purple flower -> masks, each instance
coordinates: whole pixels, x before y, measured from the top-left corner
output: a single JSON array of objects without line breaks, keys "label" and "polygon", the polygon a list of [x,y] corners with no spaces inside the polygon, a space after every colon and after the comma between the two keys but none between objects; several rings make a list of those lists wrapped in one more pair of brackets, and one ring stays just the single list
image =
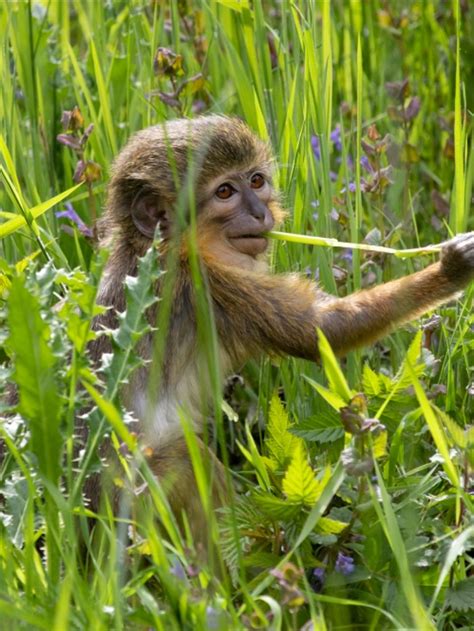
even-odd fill
[{"label": "purple flower", "polygon": [[309,578],[308,576],[309,583],[314,592],[319,593],[322,591],[324,585],[325,575],[325,567],[315,567],[310,573]]},{"label": "purple flower", "polygon": [[340,152],[342,151],[341,130],[339,125],[337,125],[333,131],[331,131],[330,135],[330,139],[333,144],[335,149]]},{"label": "purple flower", "polygon": [[340,573],[346,576],[351,574],[355,568],[354,560],[349,555],[345,555],[341,552],[339,552],[335,565],[335,570]]},{"label": "purple flower", "polygon": [[66,218],[76,225],[79,231],[85,236],[92,238],[93,236],[93,232],[91,228],[87,226],[74,209],[70,202],[65,202],[66,210],[56,212],[55,214],[57,218]]},{"label": "purple flower", "polygon": [[317,579],[322,582],[324,578],[325,574],[325,568],[321,567],[318,567],[313,570],[313,576]]},{"label": "purple flower", "polygon": [[318,161],[321,159],[320,142],[319,137],[315,135],[314,134],[311,138],[311,146],[315,157]]},{"label": "purple flower", "polygon": [[360,163],[363,168],[370,173],[374,173],[374,170],[367,156],[362,156],[360,160]]},{"label": "purple flower", "polygon": [[341,254],[341,258],[345,261],[349,263],[352,263],[353,259],[353,251],[349,249],[344,249]]},{"label": "purple flower", "polygon": [[179,561],[177,561],[171,566],[170,571],[170,573],[178,579],[180,580],[184,580],[186,579],[186,575],[184,569],[182,565]]},{"label": "purple flower", "polygon": [[348,187],[343,187],[340,192],[341,192],[341,194],[346,192],[346,190],[350,190],[348,191],[352,193],[356,192],[356,186],[355,182],[349,182],[347,186]]}]

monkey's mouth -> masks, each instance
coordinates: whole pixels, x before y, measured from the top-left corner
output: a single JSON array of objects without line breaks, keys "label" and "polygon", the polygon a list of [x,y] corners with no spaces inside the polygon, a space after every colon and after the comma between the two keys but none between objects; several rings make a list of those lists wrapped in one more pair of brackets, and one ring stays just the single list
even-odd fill
[{"label": "monkey's mouth", "polygon": [[263,253],[267,249],[268,241],[266,237],[259,235],[245,234],[229,238],[232,244],[239,252],[252,256],[255,256]]}]

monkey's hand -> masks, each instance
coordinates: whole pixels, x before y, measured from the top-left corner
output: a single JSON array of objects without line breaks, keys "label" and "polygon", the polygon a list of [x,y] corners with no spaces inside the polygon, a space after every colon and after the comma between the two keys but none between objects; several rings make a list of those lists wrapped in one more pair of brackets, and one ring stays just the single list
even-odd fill
[{"label": "monkey's hand", "polygon": [[458,235],[444,244],[441,253],[441,272],[447,278],[449,282],[461,289],[474,279],[474,232],[470,232]]}]

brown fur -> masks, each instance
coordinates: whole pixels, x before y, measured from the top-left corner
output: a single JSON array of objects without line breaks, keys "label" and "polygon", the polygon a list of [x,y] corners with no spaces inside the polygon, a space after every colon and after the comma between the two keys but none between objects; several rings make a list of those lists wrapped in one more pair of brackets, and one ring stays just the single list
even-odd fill
[{"label": "brown fur", "polygon": [[[173,213],[178,193],[186,178],[191,157],[196,168],[194,182],[197,211],[197,241],[203,276],[208,286],[219,341],[223,374],[240,366],[241,362],[264,353],[286,354],[315,360],[318,356],[316,326],[322,329],[336,353],[340,354],[378,339],[392,329],[450,298],[474,277],[474,236],[452,241],[444,248],[441,261],[416,274],[341,299],[326,296],[315,284],[294,275],[272,276],[267,270],[262,256],[248,256],[237,251],[224,236],[226,226],[242,226],[243,236],[255,222],[249,215],[263,207],[247,182],[248,174],[257,168],[270,179],[272,159],[268,146],[260,140],[241,121],[212,115],[189,121],[180,120],[139,131],[121,152],[113,166],[107,210],[101,225],[103,243],[113,249],[100,291],[100,301],[120,311],[124,309],[123,280],[125,275],[135,273],[137,261],[151,243],[133,221],[134,210],[144,197],[149,201],[138,210],[157,210],[167,230],[172,227],[160,249],[165,268],[175,246],[179,248],[174,279],[175,285],[165,353],[161,368],[162,376],[151,403],[149,397],[148,368],[138,370],[124,397],[126,403],[140,419],[145,441],[153,446],[152,469],[167,488],[172,506],[178,513],[183,507],[199,532],[205,526],[205,517],[200,509],[194,476],[180,428],[177,412],[179,405],[191,414],[198,434],[203,430],[202,395],[208,384],[205,356],[197,344],[194,287],[189,270],[187,230],[176,236]],[[215,199],[215,187],[227,173],[251,201],[249,207],[233,208],[219,216],[219,209],[228,207]],[[212,495],[216,503],[222,502],[224,478],[221,466],[214,458],[210,458],[214,471]],[[265,199],[266,212],[278,223],[284,215],[272,190]],[[140,354],[152,360],[152,335],[140,342]],[[105,349],[102,342],[96,342],[91,351],[97,359]],[[97,322],[97,326],[110,323],[113,310]],[[154,324],[158,315],[153,309],[149,320]]]}]

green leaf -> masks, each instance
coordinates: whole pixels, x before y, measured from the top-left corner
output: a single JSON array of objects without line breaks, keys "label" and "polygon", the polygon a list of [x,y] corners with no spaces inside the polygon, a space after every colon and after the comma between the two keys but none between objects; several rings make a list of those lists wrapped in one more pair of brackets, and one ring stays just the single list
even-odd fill
[{"label": "green leaf", "polygon": [[318,328],[318,344],[324,371],[329,382],[331,391],[337,394],[345,403],[346,406],[350,401],[353,395],[349,387],[336,358],[323,332]]},{"label": "green leaf", "polygon": [[468,438],[470,426],[465,430],[452,419],[442,410],[433,405],[433,408],[448,431],[452,444],[461,449],[466,449],[469,443]]},{"label": "green leaf", "polygon": [[366,362],[363,368],[363,375],[362,380],[363,390],[365,394],[369,397],[376,396],[380,394],[382,388],[381,383],[379,377],[370,367]]},{"label": "green leaf", "polygon": [[305,380],[313,387],[330,406],[334,409],[338,411],[343,407],[347,405],[347,402],[337,394],[326,388],[305,375],[304,376]]},{"label": "green leaf", "polygon": [[155,286],[157,280],[161,274],[156,249],[152,246],[139,261],[138,269],[136,277],[127,276],[125,280],[125,291],[127,307],[125,312],[119,315],[119,326],[113,333],[112,339],[114,352],[110,365],[104,370],[107,378],[107,396],[113,399],[116,395],[120,385],[126,382],[129,376],[142,360],[132,351],[141,337],[152,330],[146,316],[147,310],[157,301]]},{"label": "green leaf", "polygon": [[236,441],[239,448],[247,460],[251,463],[254,468],[259,484],[262,489],[267,490],[271,488],[271,484],[263,458],[259,452],[249,429],[247,425],[246,430],[247,443],[249,447],[249,451],[238,441]]},{"label": "green leaf", "polygon": [[439,594],[452,568],[456,561],[464,552],[472,547],[472,542],[474,538],[474,525],[471,525],[458,535],[451,543],[444,560],[430,604],[429,611],[431,613],[436,605]]},{"label": "green leaf", "polygon": [[436,447],[443,459],[443,467],[446,474],[454,488],[459,488],[460,484],[459,474],[453,461],[451,458],[448,444],[444,430],[431,405],[414,371],[408,363],[407,367],[411,374],[412,382],[417,398]]},{"label": "green leaf", "polygon": [[272,520],[290,521],[294,520],[301,511],[301,504],[278,498],[268,493],[253,493],[252,498],[262,513]]},{"label": "green leaf", "polygon": [[125,444],[132,453],[136,450],[137,442],[136,437],[129,432],[123,420],[120,412],[114,405],[114,404],[107,400],[90,384],[83,380],[83,385],[89,393],[92,399],[99,409],[104,415],[121,441]]},{"label": "green leaf", "polygon": [[[28,212],[32,219],[36,219],[46,212],[48,210],[68,197],[82,184],[78,184],[55,196],[28,210]],[[24,216],[19,215],[0,225],[0,239],[1,239],[15,232],[26,225],[27,221]]]},{"label": "green leaf", "polygon": [[297,549],[314,530],[317,524],[328,507],[331,501],[338,491],[344,480],[345,476],[345,471],[340,459],[332,471],[328,467],[323,477],[324,485],[320,496],[312,508],[303,526],[297,539],[292,548],[291,554]]},{"label": "green leaf", "polygon": [[320,490],[313,471],[309,465],[306,453],[302,445],[300,443],[295,451],[282,483],[282,489],[289,501],[302,504],[313,505],[320,495]]},{"label": "green leaf", "polygon": [[464,612],[474,609],[474,576],[457,583],[454,587],[447,589],[445,599],[446,605],[447,605],[456,611],[460,611]]},{"label": "green leaf", "polygon": [[245,556],[242,560],[245,567],[267,569],[271,569],[278,565],[280,558],[277,554],[267,552],[259,551]]},{"label": "green leaf", "polygon": [[307,441],[318,442],[322,444],[335,441],[344,436],[344,429],[340,420],[335,414],[329,411],[323,411],[314,416],[309,417],[290,429],[291,433]]},{"label": "green leaf", "polygon": [[381,431],[373,440],[373,449],[372,453],[374,458],[378,459],[384,457],[387,453],[387,431]]},{"label": "green leaf", "polygon": [[317,533],[330,534],[338,534],[342,532],[348,525],[348,523],[340,521],[325,517],[321,517],[317,523],[316,528]]},{"label": "green leaf", "polygon": [[269,420],[266,429],[266,443],[270,457],[273,460],[283,469],[291,458],[301,440],[289,432],[291,425],[286,411],[278,396],[274,394],[271,400],[269,414]]},{"label": "green leaf", "polygon": [[240,13],[245,9],[249,9],[249,0],[217,0],[218,4],[220,4],[228,8]]},{"label": "green leaf", "polygon": [[395,391],[403,390],[412,385],[412,376],[413,372],[418,376],[422,374],[424,369],[424,363],[420,361],[421,352],[422,348],[421,344],[422,340],[422,332],[420,329],[415,336],[407,352],[403,363],[393,380]]},{"label": "green leaf", "polygon": [[56,483],[60,474],[60,458],[62,442],[60,430],[60,419],[61,401],[57,387],[55,371],[56,361],[49,345],[51,335],[49,327],[42,318],[38,301],[26,288],[22,277],[17,277],[12,280],[8,302],[8,319],[10,330],[9,345],[14,357],[15,369],[14,378],[19,390],[19,411],[28,423],[31,434],[30,446],[37,459],[40,471],[49,481]]}]

